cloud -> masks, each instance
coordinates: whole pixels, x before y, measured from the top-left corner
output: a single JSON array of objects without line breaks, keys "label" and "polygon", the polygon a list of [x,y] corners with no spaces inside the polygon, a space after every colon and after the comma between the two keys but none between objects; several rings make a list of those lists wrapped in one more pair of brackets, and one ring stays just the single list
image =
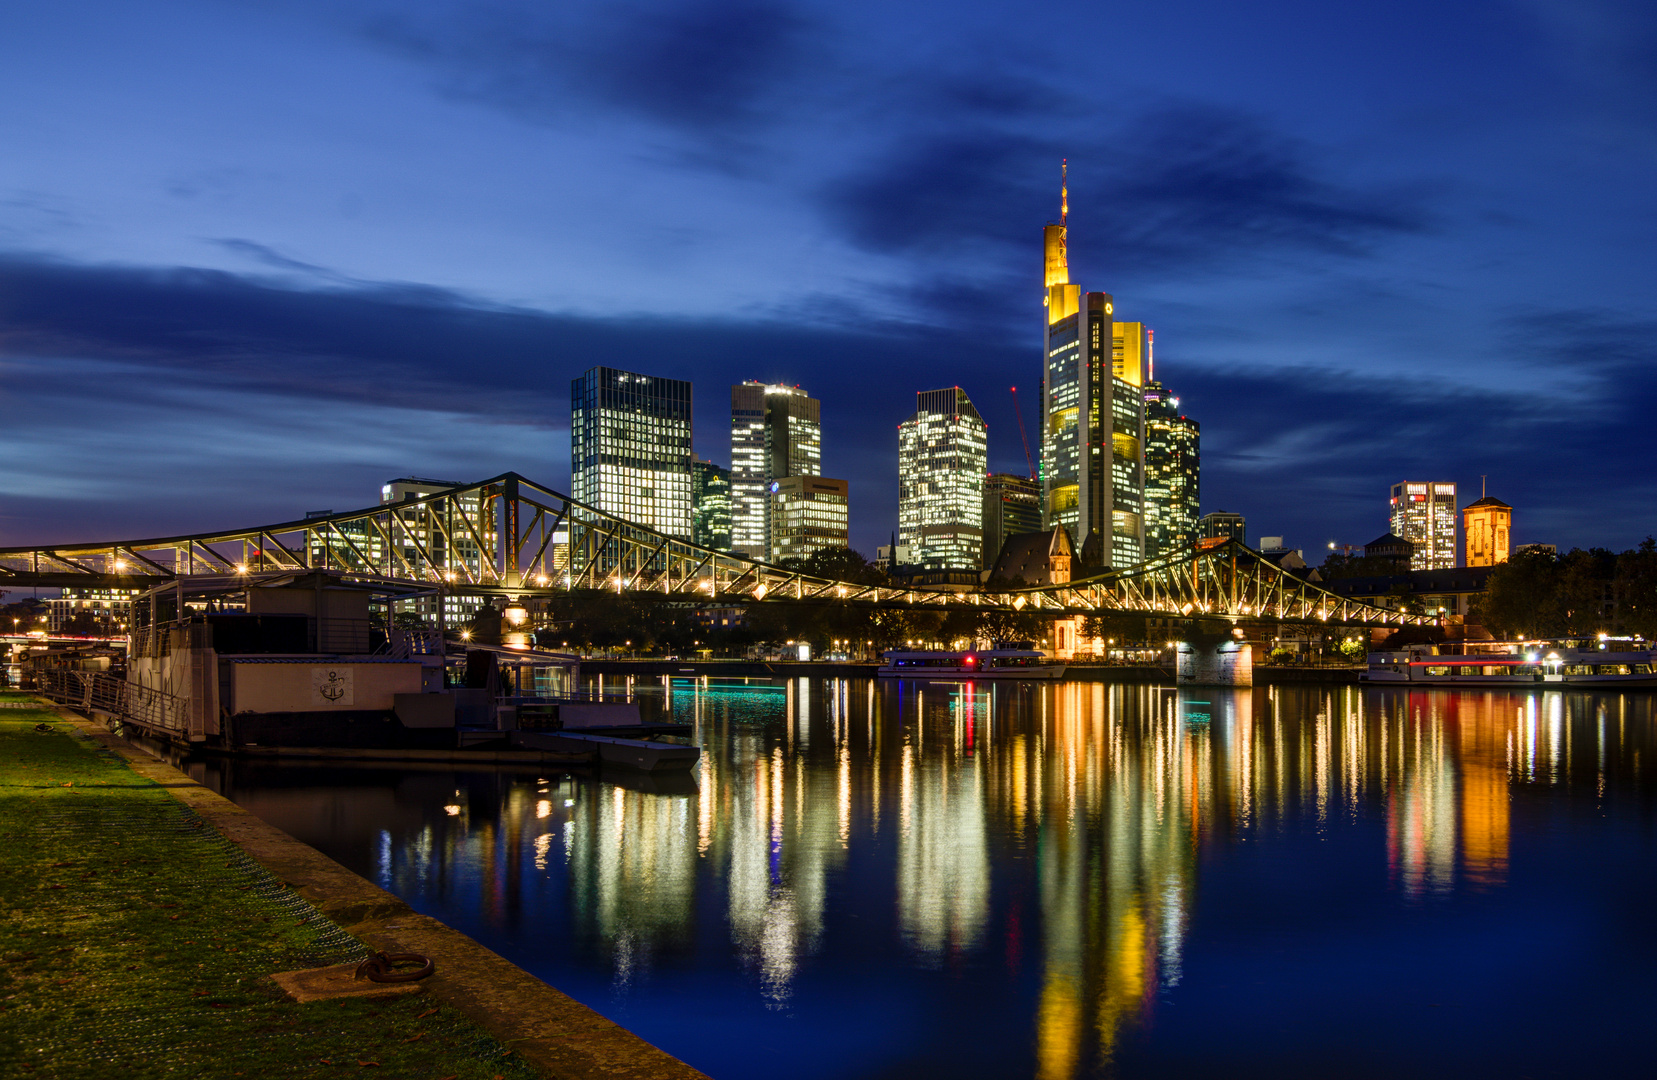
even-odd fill
[{"label": "cloud", "polygon": [[809,75],[813,25],[794,7],[770,0],[667,0],[661,3],[613,3],[592,14],[555,6],[496,3],[452,9],[446,16],[418,17],[399,12],[374,18],[364,30],[370,40],[440,70],[445,92],[536,120],[569,119],[588,113],[594,102],[731,152],[754,149],[748,138],[755,128],[780,116],[782,90]]},{"label": "cloud", "polygon": [[1067,139],[1060,133],[1040,137],[990,126],[903,140],[887,154],[825,191],[825,205],[853,242],[867,250],[955,258],[966,252],[1016,247],[1026,255],[1035,221],[1057,219],[1059,158],[1069,157],[1073,235],[1097,236],[1118,270],[1163,273],[1213,266],[1262,251],[1283,250],[1350,257],[1363,255],[1384,239],[1426,231],[1431,222],[1422,193],[1365,191],[1323,177],[1310,149],[1275,133],[1261,122],[1226,109],[1195,104],[1149,111],[1110,129]]}]

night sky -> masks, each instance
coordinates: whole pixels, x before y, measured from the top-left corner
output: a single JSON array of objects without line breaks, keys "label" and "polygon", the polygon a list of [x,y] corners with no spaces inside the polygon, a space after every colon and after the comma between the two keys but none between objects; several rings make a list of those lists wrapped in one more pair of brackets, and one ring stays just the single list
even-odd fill
[{"label": "night sky", "polygon": [[1059,160],[1070,158],[1071,277],[1156,331],[1158,374],[1203,426],[1203,509],[1246,513],[1250,540],[1282,533],[1293,547],[1364,542],[1385,531],[1387,485],[1405,479],[1458,481],[1464,505],[1488,491],[1514,505],[1516,541],[1626,548],[1657,528],[1651,423],[1657,393],[1657,6],[1641,1],[1086,4],[670,2],[643,3],[75,2],[8,6],[0,48],[0,544],[124,538],[258,523],[368,505],[394,475],[476,480],[510,469],[567,491],[569,379],[596,363],[694,381],[697,453],[728,465],[729,385],[746,377],[800,384],[824,402],[824,474],[851,480],[853,543],[869,554],[896,527],[896,430],[920,391],[959,383],[989,420],[992,468],[1025,469],[1008,388],[1017,384],[1034,435],[1040,371],[1041,225],[1057,216]]}]

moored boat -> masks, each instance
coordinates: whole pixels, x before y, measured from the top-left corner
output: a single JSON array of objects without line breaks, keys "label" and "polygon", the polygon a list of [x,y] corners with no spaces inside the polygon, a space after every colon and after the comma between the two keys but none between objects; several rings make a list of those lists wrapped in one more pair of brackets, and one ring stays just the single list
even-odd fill
[{"label": "moored boat", "polygon": [[1053,663],[1045,653],[1032,649],[999,648],[984,650],[950,651],[910,650],[889,650],[883,654],[884,660],[876,675],[882,677],[894,677],[955,680],[993,678],[1034,679],[1057,679],[1063,676],[1066,665]]},{"label": "moored boat", "polygon": [[1366,670],[1359,674],[1359,682],[1379,685],[1508,687],[1657,688],[1657,651],[1641,640],[1603,638],[1550,641],[1466,643],[1460,652],[1439,652],[1441,646],[1423,645],[1370,653]]}]

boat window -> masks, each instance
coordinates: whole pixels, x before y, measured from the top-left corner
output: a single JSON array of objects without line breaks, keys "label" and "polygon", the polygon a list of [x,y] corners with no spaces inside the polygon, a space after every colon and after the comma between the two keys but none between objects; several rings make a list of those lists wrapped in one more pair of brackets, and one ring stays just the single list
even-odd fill
[{"label": "boat window", "polygon": [[1448,676],[1451,672],[1450,666],[1445,665],[1433,665],[1424,668],[1425,674],[1432,676]]},{"label": "boat window", "polygon": [[1564,673],[1568,675],[1586,675],[1593,674],[1593,666],[1584,664],[1572,664],[1564,666]]},{"label": "boat window", "polygon": [[1630,674],[1630,669],[1629,665],[1623,664],[1604,664],[1596,666],[1596,674],[1605,675],[1626,675]]},{"label": "boat window", "polygon": [[1631,666],[1633,674],[1642,675],[1647,675],[1652,674],[1653,668],[1651,664],[1635,664]]}]

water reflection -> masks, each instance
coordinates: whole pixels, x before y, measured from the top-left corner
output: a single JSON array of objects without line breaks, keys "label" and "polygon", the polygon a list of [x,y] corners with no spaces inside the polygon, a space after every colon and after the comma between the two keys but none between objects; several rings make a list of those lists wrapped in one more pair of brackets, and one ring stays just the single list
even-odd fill
[{"label": "water reflection", "polygon": [[[647,689],[708,748],[689,791],[665,792],[593,778],[518,774],[226,767],[226,792],[263,816],[372,873],[418,906],[463,925],[470,916],[573,993],[599,974],[606,989],[581,995],[602,1011],[672,970],[675,988],[710,987],[692,1007],[710,1017],[741,1014],[747,1002],[780,1018],[831,1008],[836,979],[893,978],[915,995],[970,1001],[967,1012],[1026,1031],[994,1054],[959,1057],[952,1069],[964,1075],[1084,1076],[1112,1062],[1131,1041],[1140,1056],[1156,1050],[1155,1011],[1187,982],[1189,930],[1203,902],[1203,866],[1275,844],[1285,881],[1314,880],[1331,858],[1372,866],[1400,910],[1503,889],[1510,875],[1513,793],[1535,786],[1603,794],[1650,759],[1649,697],[1296,689],[1194,690],[1078,683],[969,685],[800,679],[773,683],[678,682]],[[674,1027],[667,1048],[727,1078],[744,1072],[715,1027],[705,1034]],[[950,1054],[954,1017],[892,1035],[891,1062]],[[646,1016],[631,1024],[657,1039]]]}]

